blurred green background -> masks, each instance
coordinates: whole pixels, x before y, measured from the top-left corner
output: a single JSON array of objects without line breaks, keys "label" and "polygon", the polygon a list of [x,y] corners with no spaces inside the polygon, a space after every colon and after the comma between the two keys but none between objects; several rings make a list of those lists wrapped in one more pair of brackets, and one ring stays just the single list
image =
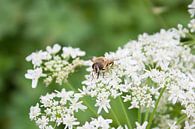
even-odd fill
[{"label": "blurred green background", "polygon": [[[58,43],[65,46],[69,46],[78,47],[87,52],[86,58],[90,58],[93,56],[98,56],[102,55],[106,52],[116,50],[118,47],[123,45],[131,39],[136,39],[137,35],[146,32],[151,34],[158,31],[162,28],[168,28],[177,26],[177,22],[186,25],[190,18],[187,10],[187,6],[192,0],[79,0],[0,0],[0,129],[36,129],[35,123],[30,121],[28,115],[29,107],[39,101],[38,98],[47,92],[56,89],[60,89],[64,86],[58,86],[52,85],[47,88],[41,84],[39,84],[37,89],[31,89],[31,81],[24,78],[24,75],[27,69],[33,67],[25,61],[25,57],[32,52],[40,49],[44,49],[47,45]],[[81,87],[80,82],[84,77],[83,76],[84,70],[78,70],[73,76],[77,76],[77,80],[72,79],[71,82],[75,87]],[[87,116],[81,115],[79,117],[85,118]],[[120,115],[119,117],[124,117]]]}]

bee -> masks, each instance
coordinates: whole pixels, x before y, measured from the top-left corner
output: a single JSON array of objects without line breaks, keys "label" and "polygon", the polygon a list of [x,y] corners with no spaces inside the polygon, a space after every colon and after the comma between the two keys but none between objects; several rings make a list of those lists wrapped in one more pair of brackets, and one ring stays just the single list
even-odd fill
[{"label": "bee", "polygon": [[114,64],[114,60],[111,60],[104,57],[94,57],[92,60],[93,63],[92,68],[94,73],[98,75],[97,76],[98,79],[101,71],[103,72],[103,76],[104,76],[104,72],[108,70],[108,68]]}]

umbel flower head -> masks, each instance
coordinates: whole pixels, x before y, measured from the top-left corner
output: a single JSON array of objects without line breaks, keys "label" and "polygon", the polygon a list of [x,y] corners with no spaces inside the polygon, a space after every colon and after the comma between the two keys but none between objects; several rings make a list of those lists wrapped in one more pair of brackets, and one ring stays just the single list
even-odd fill
[{"label": "umbel flower head", "polygon": [[[62,91],[57,91],[53,93],[44,95],[46,96],[40,96],[40,103],[37,103],[35,106],[31,106],[29,115],[31,120],[35,121],[39,128],[42,129],[53,129],[61,125],[64,125],[65,129],[67,128],[70,129],[74,128],[81,129],[99,129],[97,128],[108,129],[110,128],[115,129],[109,125],[113,122],[112,121],[111,119],[105,119],[101,116],[100,115],[97,119],[93,118],[91,122],[87,122],[83,125],[80,124],[80,123],[74,115],[79,110],[85,111],[88,108],[84,105],[83,105],[81,100],[79,99],[82,97],[81,93],[75,93],[72,91],[67,91],[64,89],[60,90]],[[116,129],[123,129],[123,127],[121,126]],[[124,129],[128,129],[125,125]]]},{"label": "umbel flower head", "polygon": [[36,88],[38,81],[38,80],[40,77],[44,77],[44,83],[48,86],[53,80],[60,85],[62,85],[62,83],[67,81],[68,75],[74,71],[76,67],[83,65],[84,61],[79,58],[80,57],[85,55],[85,52],[81,51],[79,48],[65,47],[62,48],[59,44],[56,44],[52,46],[54,47],[48,46],[46,47],[46,51],[43,51],[41,50],[37,52],[34,52],[28,56],[26,58],[27,61],[32,63],[34,69],[28,70],[25,76],[28,79],[32,79],[32,87],[35,88]]},{"label": "umbel flower head", "polygon": [[184,100],[190,92],[193,93],[194,83],[194,79],[192,74],[193,70],[193,66],[195,62],[195,56],[190,53],[190,48],[184,47],[180,44],[180,38],[177,32],[172,29],[167,31],[163,30],[153,35],[144,34],[139,36],[138,40],[132,41],[126,44],[123,48],[119,48],[116,52],[106,53],[105,57],[109,59],[115,59],[113,67],[102,76],[98,78],[94,78],[91,74],[92,70],[89,66],[89,75],[86,76],[86,80],[83,81],[84,86],[81,92],[85,95],[89,95],[92,97],[96,97],[96,106],[99,107],[98,114],[103,108],[107,113],[110,108],[110,97],[115,98],[118,96],[122,95],[125,102],[130,101],[130,109],[135,108],[147,108],[154,107],[155,99],[160,95],[160,89],[166,86],[168,90],[169,100],[174,104],[181,100],[182,105]]},{"label": "umbel flower head", "polygon": [[72,91],[67,91],[64,89],[60,90],[62,91],[57,91],[53,93],[44,95],[46,96],[40,96],[40,103],[38,103],[30,108],[30,113],[29,113],[31,121],[32,120],[34,120],[39,127],[41,129],[48,129],[46,128],[52,129],[55,127],[53,126],[58,126],[62,124],[65,125],[65,129],[67,126],[67,128],[72,129],[74,125],[75,126],[80,124],[79,123],[75,117],[74,114],[74,113],[79,111],[77,110],[81,110],[83,111],[87,109],[87,107],[83,105],[81,100],[79,99],[83,96],[79,93],[75,93]]}]

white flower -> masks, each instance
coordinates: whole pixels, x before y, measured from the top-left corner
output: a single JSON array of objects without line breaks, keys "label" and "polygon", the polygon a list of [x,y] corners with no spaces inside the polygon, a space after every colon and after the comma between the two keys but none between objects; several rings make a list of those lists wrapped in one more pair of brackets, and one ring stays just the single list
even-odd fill
[{"label": "white flower", "polygon": [[191,126],[188,121],[185,121],[185,124],[184,129],[194,129],[195,128],[195,124],[194,122]]},{"label": "white flower", "polygon": [[109,103],[110,101],[108,98],[109,93],[105,92],[103,92],[98,95],[99,96],[97,100],[96,99],[96,103],[95,106],[99,107],[98,110],[98,115],[102,110],[103,108],[106,113],[110,112],[107,110],[111,108]]},{"label": "white flower", "polygon": [[35,66],[33,67],[40,66],[41,65],[43,60],[47,60],[51,58],[51,57],[47,52],[39,51],[38,52],[34,52],[30,55],[26,57],[26,60],[29,61],[27,62],[32,61],[32,64]]},{"label": "white flower", "polygon": [[185,109],[181,111],[184,113],[190,118],[190,117],[195,118],[195,103],[191,102],[192,103],[188,102],[190,103],[185,105]]},{"label": "white flower", "polygon": [[195,32],[195,19],[192,19],[188,25],[189,28],[191,32]]},{"label": "white flower", "polygon": [[61,50],[61,46],[58,44],[54,44],[53,47],[49,46],[46,47],[46,49],[49,54],[55,54],[59,52]]},{"label": "white flower", "polygon": [[85,109],[86,111],[87,107],[83,105],[81,101],[79,101],[79,98],[75,98],[70,100],[71,101],[71,105],[70,108],[71,108],[76,112],[78,112],[79,109],[84,111]]},{"label": "white flower", "polygon": [[79,48],[65,47],[63,47],[63,52],[62,56],[65,58],[69,57],[70,55],[73,59],[74,58],[81,56],[84,56],[85,54],[85,52],[80,50]]},{"label": "white flower", "polygon": [[153,107],[154,105],[154,101],[152,99],[152,95],[149,90],[150,90],[149,87],[146,86],[142,87],[135,86],[131,88],[130,88],[129,92],[126,96],[122,97],[126,100],[123,101],[131,101],[131,105],[130,105],[129,109],[136,108],[145,107],[149,108],[147,107]]},{"label": "white flower", "polygon": [[147,121],[143,121],[145,122],[141,125],[140,123],[136,122],[136,128],[134,129],[146,129],[148,122]]},{"label": "white flower", "polygon": [[195,16],[195,0],[193,0],[193,2],[189,5],[188,6],[189,10],[188,8],[188,12],[192,15],[190,16],[193,17]]},{"label": "white flower", "polygon": [[177,123],[175,121],[173,124],[169,124],[170,129],[179,129],[179,126],[175,124]]},{"label": "white flower", "polygon": [[64,89],[62,89],[59,93],[58,91],[56,96],[60,98],[61,98],[60,102],[63,106],[64,105],[68,102],[66,101],[69,101],[71,100],[71,96],[73,96],[74,92],[70,91],[68,92]]},{"label": "white flower", "polygon": [[177,32],[179,37],[176,37],[179,38],[180,37],[185,38],[187,33],[189,32],[188,29],[183,27],[183,25],[179,24],[176,26],[179,28],[175,29],[175,27],[173,30],[176,34]]},{"label": "white flower", "polygon": [[31,120],[37,119],[35,118],[41,114],[40,111],[41,111],[39,107],[39,104],[37,102],[36,106],[32,106],[30,107],[30,111],[29,115]]},{"label": "white flower", "polygon": [[98,127],[103,129],[107,129],[111,126],[108,125],[113,122],[112,121],[111,119],[105,119],[101,116],[99,116],[98,119],[95,120],[91,122],[94,126],[95,124],[95,127]]},{"label": "white flower", "polygon": [[31,79],[32,81],[32,88],[36,88],[38,81],[39,78],[41,77],[45,77],[45,74],[42,73],[42,69],[41,68],[37,68],[33,70],[28,70],[26,74],[25,73],[25,77],[28,79]]},{"label": "white flower", "polygon": [[67,114],[63,119],[63,124],[67,125],[64,127],[67,128],[68,126],[68,129],[72,129],[74,127],[72,126],[79,125],[79,122],[75,121],[78,120],[72,116],[73,115]]},{"label": "white flower", "polygon": [[39,120],[36,121],[36,123],[39,127],[41,129],[45,129],[48,124],[49,120],[46,116],[40,116],[42,117],[37,119]]},{"label": "white flower", "polygon": [[53,104],[53,99],[55,96],[55,94],[48,94],[44,96],[42,96],[40,97],[40,101],[43,105],[45,107],[51,107]]},{"label": "white flower", "polygon": [[177,86],[174,86],[174,85],[170,87],[169,91],[170,95],[168,99],[170,102],[171,100],[174,105],[178,100],[179,99],[184,99],[185,98],[184,94],[185,95],[184,91],[182,90]]},{"label": "white flower", "polygon": [[139,108],[139,104],[135,99],[131,101],[131,106],[127,109],[138,108]]}]

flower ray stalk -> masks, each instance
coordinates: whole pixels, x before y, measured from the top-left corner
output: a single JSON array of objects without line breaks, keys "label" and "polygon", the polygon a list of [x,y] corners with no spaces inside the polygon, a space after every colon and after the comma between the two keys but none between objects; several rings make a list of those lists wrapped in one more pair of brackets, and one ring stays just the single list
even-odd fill
[{"label": "flower ray stalk", "polygon": [[177,121],[176,124],[178,125],[185,121],[187,117],[186,115],[182,115]]},{"label": "flower ray stalk", "polygon": [[150,112],[149,108],[148,108],[145,114],[144,121],[147,121],[148,120],[149,110]]},{"label": "flower ray stalk", "polygon": [[111,113],[116,121],[118,126],[120,126],[120,123],[116,114],[113,109],[112,107],[111,109]]},{"label": "flower ray stalk", "polygon": [[152,124],[153,119],[157,109],[158,105],[163,94],[166,89],[166,86],[165,86],[161,89],[160,94],[156,102],[155,106],[149,119],[149,121],[148,125],[146,129],[150,129],[150,128]]},{"label": "flower ray stalk", "polygon": [[130,129],[132,129],[132,125],[131,124],[130,119],[127,114],[127,112],[125,108],[124,103],[122,101],[121,97],[119,97],[119,101],[122,107],[122,109],[125,115],[127,122],[128,125]]},{"label": "flower ray stalk", "polygon": [[141,109],[139,107],[138,109],[138,122],[141,123],[142,122],[141,118],[142,119]]}]

